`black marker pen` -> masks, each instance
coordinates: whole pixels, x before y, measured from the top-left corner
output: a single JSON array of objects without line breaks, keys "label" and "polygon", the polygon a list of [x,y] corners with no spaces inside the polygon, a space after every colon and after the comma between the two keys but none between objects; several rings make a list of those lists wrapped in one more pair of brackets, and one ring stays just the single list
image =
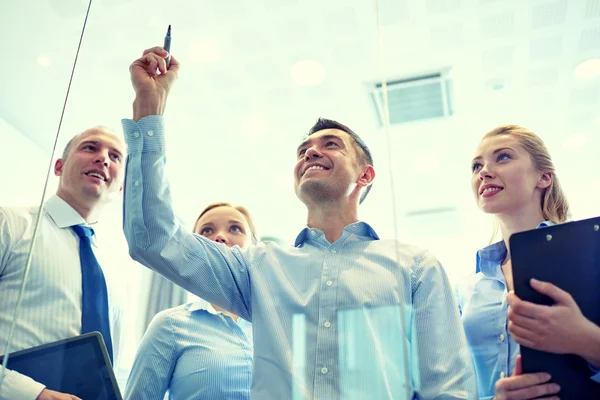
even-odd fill
[{"label": "black marker pen", "polygon": [[169,25],[168,28],[164,41],[164,45],[163,47],[169,54],[166,60],[166,64],[167,70],[168,70],[170,66],[171,56],[170,52],[171,42],[171,25]]}]

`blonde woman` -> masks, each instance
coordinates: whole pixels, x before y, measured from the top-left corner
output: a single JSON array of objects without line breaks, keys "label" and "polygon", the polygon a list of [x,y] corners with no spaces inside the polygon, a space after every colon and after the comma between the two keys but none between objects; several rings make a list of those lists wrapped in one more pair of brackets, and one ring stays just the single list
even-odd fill
[{"label": "blonde woman", "polygon": [[[125,399],[162,399],[168,391],[168,398],[173,400],[196,399],[250,399],[253,353],[251,323],[212,304],[201,300],[160,312],[155,316],[141,342],[125,391]],[[252,218],[245,208],[222,202],[211,204],[204,209],[194,224],[194,232],[229,247],[235,246],[244,247],[257,243],[256,232]]]},{"label": "blonde woman", "polygon": [[472,164],[472,188],[477,204],[482,211],[496,217],[503,239],[478,251],[477,256],[476,274],[458,288],[458,301],[477,376],[480,399],[532,399],[536,398],[557,399],[560,389],[546,373],[522,374],[519,351],[519,344],[549,352],[577,354],[590,364],[590,378],[600,382],[600,375],[593,372],[600,364],[600,328],[584,317],[570,295],[552,284],[532,280],[531,285],[535,290],[551,297],[556,303],[552,306],[536,305],[519,299],[513,292],[512,266],[508,240],[513,233],[565,222],[569,215],[568,203],[563,193],[550,155],[541,138],[527,129],[516,125],[505,125],[497,128],[484,135],[476,151]]}]

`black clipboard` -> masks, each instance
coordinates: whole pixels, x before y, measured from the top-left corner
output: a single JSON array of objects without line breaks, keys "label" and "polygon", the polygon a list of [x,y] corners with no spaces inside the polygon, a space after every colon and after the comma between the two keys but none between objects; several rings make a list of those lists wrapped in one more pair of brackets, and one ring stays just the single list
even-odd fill
[{"label": "black clipboard", "polygon": [[[535,291],[531,287],[529,281],[533,278],[551,283],[570,293],[580,308],[584,316],[600,326],[600,217],[561,224],[539,229],[517,233],[510,237],[509,242],[511,253],[515,294],[520,298],[533,303],[549,305],[553,303],[550,298]],[[561,389],[559,395],[561,399],[600,399],[600,384],[590,379],[593,374],[585,360],[578,356],[547,353],[521,346],[523,373],[546,372],[552,375],[552,381],[560,385]]]},{"label": "black clipboard", "polygon": [[[77,396],[86,400],[123,400],[111,365],[103,338],[99,332],[92,332],[78,336],[11,353],[8,361],[7,368],[16,371],[45,385],[48,389]],[[1,363],[4,356],[0,356]]]}]

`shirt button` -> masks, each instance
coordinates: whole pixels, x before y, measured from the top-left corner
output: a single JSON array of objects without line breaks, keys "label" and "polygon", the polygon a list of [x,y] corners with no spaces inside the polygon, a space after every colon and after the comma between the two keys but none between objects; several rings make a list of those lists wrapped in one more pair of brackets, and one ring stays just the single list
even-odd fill
[{"label": "shirt button", "polygon": [[500,334],[499,338],[502,343],[505,339],[505,335],[504,334]]},{"label": "shirt button", "polygon": [[151,130],[150,129],[147,133],[148,136],[153,136],[154,134],[155,133]]},{"label": "shirt button", "polygon": [[328,321],[327,320],[324,324],[324,325],[326,328],[330,328],[331,327],[331,323]]},{"label": "shirt button", "polygon": [[321,370],[322,374],[326,374],[328,373],[328,369],[325,367],[324,366]]},{"label": "shirt button", "polygon": [[135,131],[133,134],[134,137],[137,138],[141,135],[140,134],[138,131]]},{"label": "shirt button", "polygon": [[134,183],[134,186],[138,187],[139,185],[139,181],[136,180]]},{"label": "shirt button", "polygon": [[311,235],[314,235],[312,236],[316,235],[316,231],[313,229],[310,230]]},{"label": "shirt button", "polygon": [[500,375],[501,379],[505,378],[506,376],[505,372],[503,370]]},{"label": "shirt button", "polygon": [[327,286],[332,286],[333,282],[330,280],[329,279],[326,283]]},{"label": "shirt button", "polygon": [[334,249],[331,249],[331,253],[335,254],[338,252]]}]

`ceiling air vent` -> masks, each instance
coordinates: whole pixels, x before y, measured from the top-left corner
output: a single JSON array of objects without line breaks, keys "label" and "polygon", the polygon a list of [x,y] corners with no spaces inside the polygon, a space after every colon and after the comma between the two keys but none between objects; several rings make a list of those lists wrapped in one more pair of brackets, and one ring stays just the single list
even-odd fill
[{"label": "ceiling air vent", "polygon": [[[439,72],[430,74],[395,80],[387,81],[387,87],[390,121],[391,125],[451,116],[454,112],[452,98],[452,82],[447,72]],[[380,81],[372,86],[371,95],[374,104],[380,127],[382,127],[384,118],[382,85]]]}]

